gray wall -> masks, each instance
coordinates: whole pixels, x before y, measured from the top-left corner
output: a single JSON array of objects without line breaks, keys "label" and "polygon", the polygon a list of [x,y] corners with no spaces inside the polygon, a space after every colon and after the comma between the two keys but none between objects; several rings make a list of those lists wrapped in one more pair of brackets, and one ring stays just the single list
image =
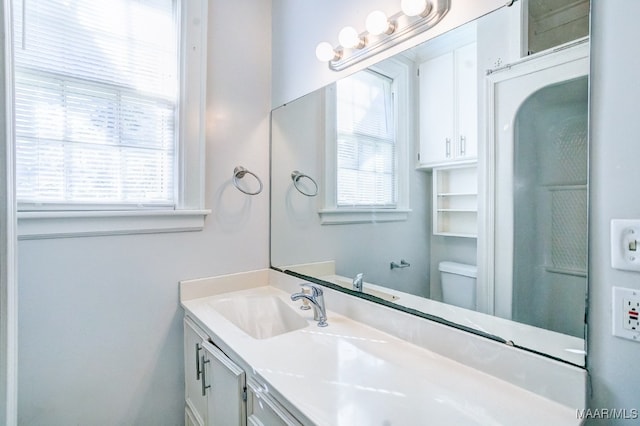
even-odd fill
[{"label": "gray wall", "polygon": [[268,267],[268,190],[253,198],[242,194],[230,184],[233,168],[242,164],[268,182],[268,149],[269,145],[271,1],[234,1],[214,0],[209,2],[206,184],[206,207],[213,211],[201,232],[23,241],[19,245],[19,425],[181,425],[184,420],[184,395],[181,310],[178,298],[178,280],[258,269]]},{"label": "gray wall", "polygon": [[[620,0],[616,1],[594,0],[592,4],[592,55],[591,160],[590,255],[590,281],[588,331],[588,366],[592,381],[591,408],[640,409],[640,369],[637,365],[640,355],[640,344],[611,336],[611,287],[618,286],[640,289],[640,273],[615,270],[610,267],[609,228],[611,218],[640,218],[640,166],[640,121],[637,116],[640,97],[640,59],[634,42],[640,39],[640,28],[636,22],[640,12],[640,2],[636,0]],[[640,420],[614,420],[593,421],[593,424],[638,424]]]}]

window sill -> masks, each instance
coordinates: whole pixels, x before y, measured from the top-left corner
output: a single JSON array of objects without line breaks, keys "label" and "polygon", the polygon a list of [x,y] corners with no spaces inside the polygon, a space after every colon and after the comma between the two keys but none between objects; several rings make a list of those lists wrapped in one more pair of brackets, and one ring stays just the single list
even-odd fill
[{"label": "window sill", "polygon": [[325,209],[319,211],[320,218],[323,225],[359,223],[391,222],[402,221],[406,221],[411,210],[409,209]]},{"label": "window sill", "polygon": [[202,230],[204,226],[204,220],[211,210],[163,210],[161,211],[97,211],[53,212],[49,211],[35,212],[18,212],[18,239],[23,240],[53,238],[84,237],[91,236],[139,234],[196,231]]}]

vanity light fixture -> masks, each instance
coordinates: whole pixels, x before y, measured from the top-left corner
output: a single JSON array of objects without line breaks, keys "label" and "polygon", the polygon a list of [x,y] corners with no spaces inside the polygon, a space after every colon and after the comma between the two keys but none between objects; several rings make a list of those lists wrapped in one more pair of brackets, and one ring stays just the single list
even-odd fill
[{"label": "vanity light fixture", "polygon": [[366,44],[366,37],[360,35],[354,27],[348,26],[342,29],[339,33],[338,39],[340,43],[344,48],[352,49],[362,49]]},{"label": "vanity light fixture", "polygon": [[334,49],[327,41],[319,43],[316,49],[316,57],[323,62],[328,62],[329,68],[335,71],[341,71],[374,55],[382,52],[398,44],[435,26],[446,14],[450,8],[450,0],[401,0],[401,11],[388,18],[383,11],[374,11],[369,14],[366,20],[366,31],[359,33],[352,27],[344,27],[340,32],[338,38],[340,45]]},{"label": "vanity light fixture", "polygon": [[401,9],[404,14],[411,17],[416,16],[426,17],[430,13],[432,5],[426,0],[401,0]]},{"label": "vanity light fixture", "polygon": [[384,12],[377,10],[370,13],[367,17],[365,25],[367,32],[372,35],[378,35],[385,34],[390,35],[395,31],[396,27],[396,23],[389,20]]},{"label": "vanity light fixture", "polygon": [[316,50],[316,56],[319,60],[323,62],[334,61],[339,60],[342,56],[342,50],[335,50],[331,44],[327,42],[322,42],[317,45]]}]

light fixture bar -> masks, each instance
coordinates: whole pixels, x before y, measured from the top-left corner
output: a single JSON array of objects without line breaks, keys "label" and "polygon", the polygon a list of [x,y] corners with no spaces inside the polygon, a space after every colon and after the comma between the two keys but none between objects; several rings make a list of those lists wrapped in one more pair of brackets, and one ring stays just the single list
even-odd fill
[{"label": "light fixture bar", "polygon": [[[341,71],[360,62],[397,45],[433,27],[442,20],[450,8],[450,0],[428,0],[432,6],[428,14],[425,17],[407,18],[414,21],[405,26],[398,25],[394,32],[387,36],[382,36],[374,40],[368,40],[372,43],[358,49],[343,49],[341,45],[335,50],[343,52],[339,59],[337,54],[335,59],[329,61],[329,69],[336,71]],[[405,16],[401,11],[389,18],[389,22],[400,22]],[[365,39],[368,34],[366,31],[359,35]]]}]

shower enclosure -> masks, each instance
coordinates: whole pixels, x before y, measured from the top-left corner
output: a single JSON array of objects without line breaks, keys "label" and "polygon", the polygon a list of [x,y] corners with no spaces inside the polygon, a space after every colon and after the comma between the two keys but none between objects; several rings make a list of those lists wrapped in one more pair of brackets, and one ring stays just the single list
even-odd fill
[{"label": "shower enclosure", "polygon": [[486,186],[496,190],[486,201],[485,238],[491,267],[484,276],[487,290],[484,294],[485,309],[499,316],[576,337],[583,338],[587,276],[588,82],[588,42],[582,41],[564,47],[562,52],[553,52],[528,60],[490,76],[491,83],[490,100],[493,104],[494,115],[487,155]]},{"label": "shower enclosure", "polygon": [[530,96],[523,104],[516,116],[514,158],[514,230],[513,301],[512,316],[513,320],[579,337],[583,337],[587,259],[587,143],[588,118],[587,99],[588,87],[587,76],[542,88]]}]

